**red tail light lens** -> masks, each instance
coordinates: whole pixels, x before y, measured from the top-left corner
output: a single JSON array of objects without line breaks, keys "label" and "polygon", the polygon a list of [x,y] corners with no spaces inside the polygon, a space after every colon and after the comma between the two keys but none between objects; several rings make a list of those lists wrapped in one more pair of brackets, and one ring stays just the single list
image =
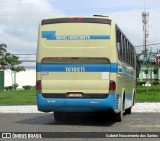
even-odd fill
[{"label": "red tail light lens", "polygon": [[72,18],[68,18],[71,20],[75,20],[75,19],[71,17]]},{"label": "red tail light lens", "polygon": [[38,80],[37,82],[36,80],[36,89],[37,93],[41,93],[42,92],[41,81],[42,80]]},{"label": "red tail light lens", "polygon": [[83,18],[79,17],[71,17],[68,19],[73,20],[83,20]]},{"label": "red tail light lens", "polygon": [[115,92],[116,90],[116,85],[115,81],[111,80],[110,79],[109,90],[110,91]]}]

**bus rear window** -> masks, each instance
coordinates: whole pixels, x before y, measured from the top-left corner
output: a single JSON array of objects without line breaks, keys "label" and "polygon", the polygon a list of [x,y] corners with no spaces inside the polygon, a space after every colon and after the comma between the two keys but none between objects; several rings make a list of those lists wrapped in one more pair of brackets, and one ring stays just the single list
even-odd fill
[{"label": "bus rear window", "polygon": [[55,63],[65,64],[63,63],[68,64],[106,64],[110,63],[109,59],[105,58],[98,58],[82,57],[78,58],[80,57],[45,57],[47,58],[43,58],[41,62],[44,63],[53,63],[57,64]]},{"label": "bus rear window", "polygon": [[111,24],[111,20],[109,19],[94,18],[84,18],[78,17],[75,17],[71,18],[64,18],[50,19],[46,19],[42,20],[41,25],[51,24],[66,23],[90,23],[105,24]]}]

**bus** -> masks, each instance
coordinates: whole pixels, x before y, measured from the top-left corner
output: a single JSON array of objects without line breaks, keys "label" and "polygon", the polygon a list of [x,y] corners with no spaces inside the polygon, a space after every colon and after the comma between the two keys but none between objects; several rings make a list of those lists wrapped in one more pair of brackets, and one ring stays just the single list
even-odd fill
[{"label": "bus", "polygon": [[44,112],[53,112],[55,121],[62,121],[67,113],[79,113],[83,112],[106,113],[112,113],[117,122],[123,121],[122,120],[124,113],[131,114],[131,109],[135,102],[136,89],[135,91],[136,83],[136,53],[133,45],[114,21],[114,20],[109,17],[98,15],[87,17],[82,16],[72,17],[64,17],[43,19],[39,26],[38,41],[36,65],[36,86],[37,106],[39,111]]}]

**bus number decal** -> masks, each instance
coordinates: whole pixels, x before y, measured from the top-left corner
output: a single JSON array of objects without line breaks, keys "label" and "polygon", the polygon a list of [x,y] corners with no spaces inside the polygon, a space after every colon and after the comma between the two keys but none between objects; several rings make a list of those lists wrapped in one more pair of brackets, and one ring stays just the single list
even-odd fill
[{"label": "bus number decal", "polygon": [[66,72],[85,72],[85,67],[65,67]]}]

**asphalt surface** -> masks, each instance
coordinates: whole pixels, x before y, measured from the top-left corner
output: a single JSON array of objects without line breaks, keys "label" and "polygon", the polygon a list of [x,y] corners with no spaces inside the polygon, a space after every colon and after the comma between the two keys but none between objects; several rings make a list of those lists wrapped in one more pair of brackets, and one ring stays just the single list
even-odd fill
[{"label": "asphalt surface", "polygon": [[[43,113],[37,110],[37,105],[2,105],[4,106],[0,105],[0,113]],[[144,112],[147,113],[151,113],[153,112],[158,113],[156,112],[160,113],[160,102],[156,102],[150,103],[147,102],[143,103],[136,103],[132,108],[132,112],[136,112],[136,113],[140,112],[140,113]]]},{"label": "asphalt surface", "polygon": [[[130,115],[125,115],[122,122],[114,122],[111,117],[106,118],[104,119],[102,115],[97,116],[93,115],[75,115],[71,117],[67,117],[63,122],[55,122],[54,118],[52,113],[25,113],[27,114],[21,113],[0,113],[0,132],[133,132],[131,133],[138,132],[160,132],[160,113],[133,113]],[[55,138],[53,139],[42,139],[45,140],[64,140],[69,141],[74,139],[70,138],[61,138],[59,139]],[[159,139],[153,138],[142,138],[140,139],[141,141],[148,140],[159,140],[160,138]],[[84,138],[82,139],[76,139],[77,140],[100,140],[98,139]],[[111,140],[125,140],[123,139],[115,138]],[[131,140],[139,140],[135,138]],[[39,140],[37,139],[31,139],[34,140]],[[107,139],[103,139],[103,140],[107,140],[108,138]],[[16,140],[20,140],[18,139],[13,139]],[[129,138],[126,140],[130,140]]]}]

